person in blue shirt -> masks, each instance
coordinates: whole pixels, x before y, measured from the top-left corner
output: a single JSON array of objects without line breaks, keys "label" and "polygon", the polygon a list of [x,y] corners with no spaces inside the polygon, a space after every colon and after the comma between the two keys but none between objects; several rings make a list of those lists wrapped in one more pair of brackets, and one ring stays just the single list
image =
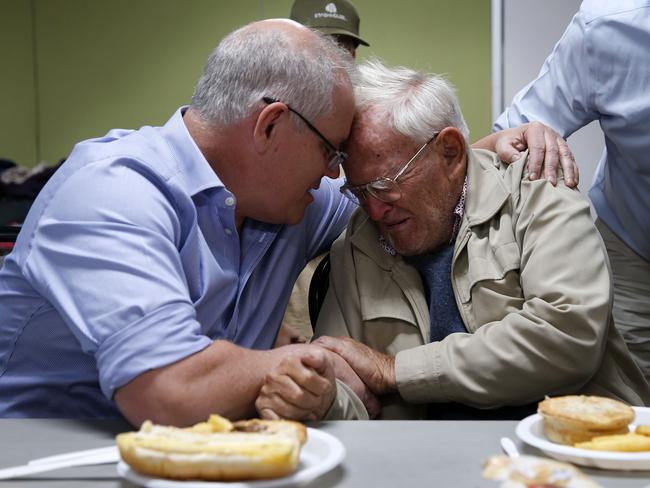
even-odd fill
[{"label": "person in blue shirt", "polygon": [[[627,0],[612,2],[585,0],[540,70],[538,77],[520,91],[493,126],[498,130],[534,120],[548,124],[565,137],[597,119],[605,137],[605,146],[589,194],[598,217],[597,224],[607,248],[613,273],[614,291],[614,318],[633,356],[650,382],[650,80],[650,0]],[[557,165],[547,164],[545,170],[553,178]],[[540,174],[539,168],[530,171]],[[567,183],[576,184],[576,180]]]},{"label": "person in blue shirt", "polygon": [[[376,400],[342,359],[314,345],[292,345],[272,350],[294,280],[307,261],[327,248],[345,226],[354,207],[340,194],[339,165],[347,156],[340,149],[350,130],[355,109],[349,73],[355,69],[351,58],[333,42],[286,18],[253,23],[226,36],[209,58],[189,106],[180,108],[164,126],[110,131],[106,136],[81,142],[40,193],[30,211],[13,250],[0,270],[0,417],[30,417],[125,418],[136,426],[147,418],[163,424],[188,425],[217,413],[233,418],[255,415],[254,402],[266,374],[289,357],[299,358],[314,375],[305,379],[316,399],[334,376],[345,382],[373,410]],[[546,130],[536,125],[504,133],[501,142],[524,137],[544,139]],[[324,401],[310,404],[318,417],[330,406]],[[492,135],[487,142],[499,144]]]},{"label": "person in blue shirt", "polygon": [[137,131],[113,130],[104,137],[81,142],[36,199],[12,253],[6,258],[0,277],[0,416],[57,417],[115,417],[121,414],[136,425],[148,417],[162,423],[189,424],[218,411],[234,418],[252,414],[258,386],[266,371],[284,355],[309,348],[258,352],[272,347],[294,279],[309,258],[323,251],[344,227],[353,208],[339,194],[338,183],[322,176],[337,177],[343,154],[338,149],[349,133],[354,107],[348,69],[354,65],[335,44],[288,20],[256,23],[230,34],[214,51],[196,87],[191,106],[179,109],[163,127],[144,127]]}]

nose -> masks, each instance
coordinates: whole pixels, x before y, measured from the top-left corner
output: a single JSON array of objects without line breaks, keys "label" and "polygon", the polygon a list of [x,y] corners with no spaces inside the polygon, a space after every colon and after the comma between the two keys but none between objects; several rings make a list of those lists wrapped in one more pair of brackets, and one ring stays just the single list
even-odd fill
[{"label": "nose", "polygon": [[388,211],[392,208],[392,204],[384,202],[371,195],[368,195],[364,207],[364,209],[373,221],[380,221]]}]

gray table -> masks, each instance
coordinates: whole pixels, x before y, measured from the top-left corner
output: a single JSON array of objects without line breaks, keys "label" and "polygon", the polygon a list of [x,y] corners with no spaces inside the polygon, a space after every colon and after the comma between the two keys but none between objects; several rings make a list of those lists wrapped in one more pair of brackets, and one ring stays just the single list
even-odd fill
[{"label": "gray table", "polygon": [[[489,456],[500,452],[499,437],[506,435],[514,439],[515,421],[370,421],[366,422],[330,422],[312,425],[337,436],[347,448],[347,455],[342,465],[309,485],[315,488],[340,487],[435,487],[448,488],[497,487],[496,483],[481,478],[481,463]],[[33,458],[75,450],[107,446],[111,444],[116,433],[130,429],[125,423],[106,421],[45,420],[0,420],[0,468],[24,463]],[[102,487],[132,487],[116,477],[114,464],[70,469],[40,474],[27,479],[0,481],[0,487],[38,487],[42,488],[95,486]],[[650,472],[621,472],[584,470],[605,487],[644,487],[650,483]],[[535,449],[529,448],[518,442],[519,449],[528,454],[541,454]]]}]

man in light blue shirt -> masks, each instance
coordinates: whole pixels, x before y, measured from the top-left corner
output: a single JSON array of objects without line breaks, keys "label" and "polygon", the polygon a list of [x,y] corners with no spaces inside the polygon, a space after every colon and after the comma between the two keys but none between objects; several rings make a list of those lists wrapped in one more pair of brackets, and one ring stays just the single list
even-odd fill
[{"label": "man in light blue shirt", "polygon": [[310,258],[325,250],[343,229],[353,208],[340,194],[337,178],[343,154],[338,149],[347,137],[355,108],[348,71],[354,64],[332,43],[289,21],[267,21],[249,25],[227,37],[210,57],[189,108],[180,108],[163,127],[145,127],[137,131],[113,130],[103,137],[79,143],[36,200],[20,234],[14,252],[6,258],[0,277],[0,416],[57,417],[114,417],[122,414],[136,425],[147,417],[163,423],[188,424],[216,411],[234,417],[254,414],[253,403],[265,373],[286,354],[313,354],[314,346],[298,346],[261,353],[272,347],[295,277]]},{"label": "man in light blue shirt", "polygon": [[148,418],[159,423],[181,425],[194,423],[215,412],[234,418],[255,415],[254,403],[266,374],[288,358],[299,359],[313,371],[304,379],[313,395],[304,399],[313,418],[322,416],[333,400],[321,394],[336,375],[373,409],[376,400],[343,359],[315,345],[291,345],[271,351],[295,277],[309,259],[326,249],[344,227],[353,208],[339,192],[340,181],[334,180],[346,155],[340,149],[352,126],[354,103],[349,73],[354,63],[335,43],[290,20],[271,20],[251,24],[227,36],[209,58],[189,107],[179,109],[163,127],[144,127],[137,131],[114,130],[102,138],[80,142],[36,199],[13,250],[0,272],[0,417],[125,417],[136,426]]},{"label": "man in light blue shirt", "polygon": [[607,247],[612,268],[615,290],[614,317],[633,355],[643,370],[646,377],[650,381],[650,45],[650,0],[627,0],[612,2],[585,0],[542,67],[538,77],[516,95],[512,103],[494,124],[496,130],[534,120],[548,124],[566,137],[593,120],[598,120],[605,137],[605,147],[589,194],[598,215],[597,224]]}]

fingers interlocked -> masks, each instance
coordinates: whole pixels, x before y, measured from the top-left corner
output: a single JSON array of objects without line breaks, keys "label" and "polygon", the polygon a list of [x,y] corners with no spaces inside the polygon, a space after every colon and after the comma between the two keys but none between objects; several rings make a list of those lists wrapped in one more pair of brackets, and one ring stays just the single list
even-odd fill
[{"label": "fingers interlocked", "polygon": [[276,368],[267,374],[255,404],[260,416],[267,419],[286,418],[300,420],[315,420],[323,417],[329,408],[336,394],[336,387],[332,365],[325,351],[317,347],[313,346],[299,353],[283,358]]}]

